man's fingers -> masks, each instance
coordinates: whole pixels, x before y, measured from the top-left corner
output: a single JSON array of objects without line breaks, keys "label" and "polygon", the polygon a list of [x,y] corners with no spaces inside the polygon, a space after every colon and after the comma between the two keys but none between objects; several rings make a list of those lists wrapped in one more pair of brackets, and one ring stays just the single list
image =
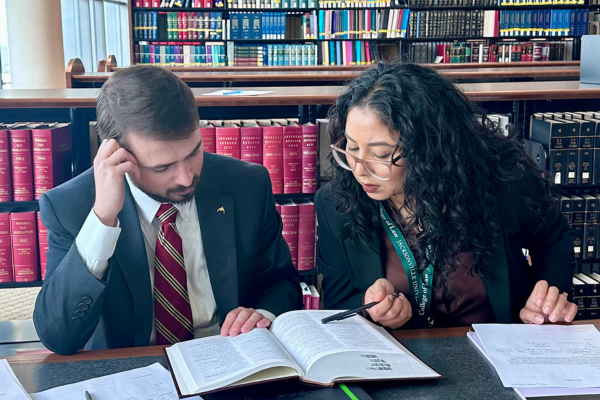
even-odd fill
[{"label": "man's fingers", "polygon": [[555,305],[554,308],[548,318],[553,323],[558,321],[562,314],[568,302],[567,300],[567,296],[563,294],[559,294]]},{"label": "man's fingers", "polygon": [[241,331],[242,325],[249,319],[253,312],[253,310],[242,308],[242,310],[238,313],[237,317],[233,323],[232,324],[229,330],[229,335],[233,337],[237,336]]},{"label": "man's fingers", "polygon": [[525,308],[521,309],[520,313],[520,317],[521,319],[524,323],[537,324],[539,325],[544,323],[544,319],[543,315],[535,311],[525,307]]},{"label": "man's fingers", "polygon": [[263,315],[257,312],[253,312],[249,317],[243,324],[241,327],[241,331],[242,333],[246,333],[253,329],[259,321],[263,318],[264,318]]},{"label": "man's fingers", "polygon": [[536,306],[541,307],[545,300],[547,295],[548,289],[548,285],[547,281],[543,280],[539,280],[536,284],[533,291],[531,296],[533,302]]},{"label": "man's fingers", "polygon": [[546,298],[543,304],[543,313],[546,315],[550,315],[550,314],[554,308],[558,300],[559,294],[558,288],[554,286],[553,286],[548,289],[548,290]]},{"label": "man's fingers", "polygon": [[563,310],[564,318],[563,318],[565,322],[572,322],[575,317],[577,313],[578,308],[577,304],[569,302],[568,302],[566,306]]},{"label": "man's fingers", "polygon": [[224,336],[228,336],[231,326],[236,319],[241,309],[238,308],[233,310],[228,313],[223,323],[221,330],[221,335]]}]

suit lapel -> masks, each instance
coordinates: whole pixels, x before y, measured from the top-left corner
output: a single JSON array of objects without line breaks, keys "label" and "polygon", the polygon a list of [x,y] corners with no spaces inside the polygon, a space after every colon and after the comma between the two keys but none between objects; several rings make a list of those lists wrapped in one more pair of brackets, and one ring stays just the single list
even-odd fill
[{"label": "suit lapel", "polygon": [[234,197],[220,192],[223,181],[216,171],[210,166],[210,160],[206,155],[202,170],[200,182],[196,192],[196,202],[206,261],[210,279],[219,314],[223,320],[227,313],[238,306],[238,287],[236,246],[234,216],[235,218]]},{"label": "suit lapel", "polygon": [[381,256],[381,247],[382,243],[381,238],[377,238],[370,241],[367,246],[360,244],[354,244],[350,238],[344,239],[344,245],[346,250],[359,287],[366,288],[373,284],[377,279],[385,277],[383,260]]},{"label": "suit lapel", "polygon": [[135,346],[143,346],[148,345],[152,327],[152,312],[153,308],[151,286],[146,251],[136,206],[128,184],[124,181],[126,192],[124,206],[118,216],[122,230],[117,243],[115,254],[116,259],[132,295],[134,316],[134,338]]},{"label": "suit lapel", "polygon": [[508,265],[507,261],[504,241],[501,232],[496,240],[497,247],[493,255],[490,259],[490,270],[492,275],[483,278],[488,296],[496,318],[496,322],[501,323],[511,323],[511,306],[510,287]]}]

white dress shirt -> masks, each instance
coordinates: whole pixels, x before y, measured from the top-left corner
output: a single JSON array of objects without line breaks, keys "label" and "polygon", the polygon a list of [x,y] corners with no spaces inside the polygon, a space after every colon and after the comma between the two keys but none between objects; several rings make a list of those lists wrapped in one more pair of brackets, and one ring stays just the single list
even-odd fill
[{"label": "white dress shirt", "polygon": [[[220,330],[216,304],[208,272],[195,199],[183,205],[174,205],[178,210],[176,224],[182,240],[183,253],[187,276],[187,286],[192,312],[195,338],[219,334]],[[76,239],[76,247],[84,263],[96,278],[102,279],[108,266],[108,260],[114,253],[121,229],[117,220],[117,227],[107,227],[97,217],[92,208]],[[154,286],[154,263],[156,242],[161,223],[155,216],[161,204],[148,196],[133,184],[128,176],[126,175],[137,209],[144,241],[148,262],[152,290]],[[154,345],[156,341],[155,321],[153,317],[150,345]],[[257,310],[272,321],[275,317],[273,314],[264,310]]]}]

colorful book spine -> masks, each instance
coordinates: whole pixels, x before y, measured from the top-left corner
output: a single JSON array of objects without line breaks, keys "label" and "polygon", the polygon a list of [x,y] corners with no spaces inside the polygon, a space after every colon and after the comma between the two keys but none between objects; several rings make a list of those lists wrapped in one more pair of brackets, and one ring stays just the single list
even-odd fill
[{"label": "colorful book spine", "polygon": [[298,204],[298,270],[310,270],[315,268],[315,253],[316,231],[316,214],[314,205],[311,201],[305,200],[295,202]]},{"label": "colorful book spine", "polygon": [[13,181],[13,195],[14,201],[32,201],[34,197],[33,178],[31,135],[30,129],[23,126],[20,126],[10,130],[11,146],[12,171]]},{"label": "colorful book spine", "polygon": [[200,126],[200,131],[203,143],[203,148],[205,152],[210,153],[216,153],[216,131],[215,127],[211,124],[205,124]]},{"label": "colorful book spine", "polygon": [[38,200],[42,194],[64,182],[71,178],[71,163],[72,153],[71,128],[70,124],[60,124],[55,126],[44,126],[31,129],[32,143],[34,187],[35,195],[35,199]]},{"label": "colorful book spine", "polygon": [[219,154],[239,159],[241,158],[240,151],[240,127],[234,124],[225,124],[222,126],[216,126],[216,153]]},{"label": "colorful book spine", "polygon": [[310,122],[301,125],[302,133],[302,193],[316,193],[317,187],[317,182],[318,140],[318,128],[316,124]]},{"label": "colorful book spine", "polygon": [[283,126],[283,145],[284,189],[284,194],[293,194],[302,192],[302,130],[300,126],[296,125],[289,125],[287,126]]},{"label": "colorful book spine", "polygon": [[303,310],[307,310],[311,309],[311,293],[310,289],[306,283],[304,282],[300,282],[301,291],[302,295],[303,303]]},{"label": "colorful book spine", "polygon": [[30,282],[39,280],[38,267],[38,250],[37,239],[38,233],[36,227],[36,216],[35,212],[20,212],[16,213],[10,213],[12,248],[14,275],[14,282]]},{"label": "colorful book spine", "polygon": [[38,240],[39,250],[40,270],[41,276],[41,280],[45,280],[46,271],[47,263],[47,252],[49,248],[47,237],[47,229],[42,223],[39,211],[36,212],[37,216]]},{"label": "colorful book spine", "polygon": [[283,194],[283,128],[277,124],[262,125],[263,135],[263,164],[268,170],[272,185],[272,190],[274,194]]},{"label": "colorful book spine", "polygon": [[8,129],[2,128],[0,126],[0,202],[11,202],[13,193],[11,181],[12,172],[10,154],[10,138]]},{"label": "colorful book spine", "polygon": [[0,283],[9,283],[14,281],[12,257],[12,249],[10,229],[10,225],[9,212],[0,213]]},{"label": "colorful book spine", "polygon": [[263,163],[263,155],[262,128],[256,124],[249,126],[240,126],[241,146],[241,160],[262,165]]},{"label": "colorful book spine", "polygon": [[316,310],[320,309],[320,297],[319,293],[314,285],[309,285],[309,289],[311,293],[311,309]]},{"label": "colorful book spine", "polygon": [[288,245],[293,265],[298,270],[298,240],[299,218],[299,209],[297,204],[290,200],[285,201],[280,201],[281,209],[281,215],[283,227],[282,232],[282,236]]}]

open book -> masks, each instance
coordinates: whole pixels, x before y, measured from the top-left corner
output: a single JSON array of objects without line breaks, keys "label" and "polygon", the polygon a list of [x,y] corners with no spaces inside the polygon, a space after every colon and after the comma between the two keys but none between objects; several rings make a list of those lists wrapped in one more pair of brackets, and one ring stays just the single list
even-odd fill
[{"label": "open book", "polygon": [[335,311],[303,310],[285,313],[276,318],[270,329],[254,329],[248,333],[233,337],[214,336],[182,342],[165,349],[166,354],[180,397],[200,394],[263,382],[296,377],[307,383],[326,386],[331,386],[335,382],[344,382],[364,380],[431,379],[443,378],[414,356],[382,328],[375,326],[359,316],[324,324],[320,320],[337,312]]}]

